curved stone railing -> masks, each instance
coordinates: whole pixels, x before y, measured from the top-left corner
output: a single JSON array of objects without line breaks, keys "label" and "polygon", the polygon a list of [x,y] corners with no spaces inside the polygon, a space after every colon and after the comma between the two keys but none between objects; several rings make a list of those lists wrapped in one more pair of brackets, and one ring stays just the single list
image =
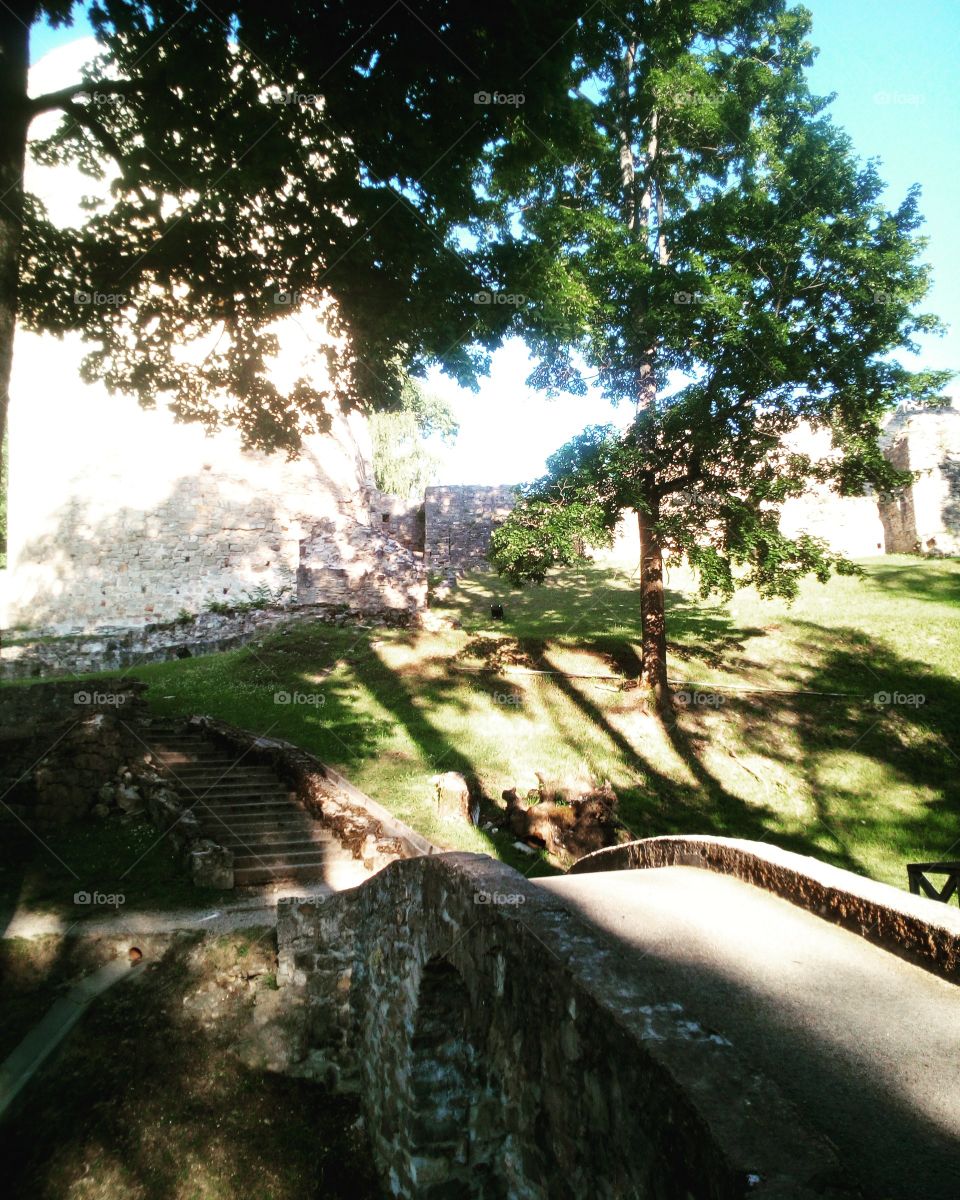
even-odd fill
[{"label": "curved stone railing", "polygon": [[846,1196],[834,1152],[772,1083],[742,1059],[730,1042],[703,1029],[677,1002],[665,1003],[650,973],[625,958],[623,950],[545,890],[487,856],[456,853],[396,861],[359,887],[323,900],[292,899],[279,902],[279,980],[286,1012],[299,1015],[304,1037],[294,1071],[323,1079],[334,1088],[360,1091],[380,1175],[393,1195],[419,1198],[505,1196],[518,1200],[631,1197],[655,1200]]},{"label": "curved stone railing", "polygon": [[570,874],[629,869],[643,869],[670,866],[692,866],[731,875],[771,892],[857,934],[910,961],[953,982],[960,982],[960,911],[808,857],[764,843],[718,837],[681,835],[651,838],[601,850],[586,856],[573,865]]}]

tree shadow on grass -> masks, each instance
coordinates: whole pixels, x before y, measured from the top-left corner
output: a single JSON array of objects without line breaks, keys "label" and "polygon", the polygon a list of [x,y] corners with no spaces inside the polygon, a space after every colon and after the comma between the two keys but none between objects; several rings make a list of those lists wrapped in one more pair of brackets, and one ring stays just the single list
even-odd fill
[{"label": "tree shadow on grass", "polygon": [[[898,866],[888,880],[904,886],[906,861],[955,857],[960,840],[960,681],[900,654],[855,629],[827,629],[802,621],[815,668],[810,674],[790,673],[785,678],[798,686],[797,695],[771,698],[761,709],[741,714],[745,741],[763,756],[803,773],[816,810],[816,826],[809,831],[814,852],[832,859],[876,852]],[[868,795],[857,781],[867,771],[878,778],[877,793]],[[799,688],[825,692],[846,691],[848,695],[819,699],[799,694]],[[826,853],[820,840],[826,830],[839,849]],[[777,735],[786,725],[794,731],[791,742]]]},{"label": "tree shadow on grass", "polygon": [[[960,559],[954,560],[957,568],[951,572],[942,569],[934,571],[929,569],[929,564],[918,558],[915,562],[908,565],[879,563],[871,564],[868,583],[873,588],[894,594],[901,598],[960,604]],[[945,564],[939,560],[938,566],[943,568]]]},{"label": "tree shadow on grass", "polygon": [[[654,743],[625,735],[577,681],[559,673],[551,678],[559,691],[610,744],[611,754],[639,776],[636,788],[620,788],[622,819],[637,837],[669,833],[703,833],[765,841],[904,886],[906,861],[955,857],[960,836],[960,682],[909,659],[854,629],[826,630],[812,622],[797,622],[809,651],[809,665],[780,669],[778,682],[792,694],[715,692],[716,710],[704,712],[695,708],[663,717],[648,712],[651,738],[662,738],[682,762],[695,786],[684,785],[655,765]],[[725,648],[718,664],[733,672],[748,665],[734,636],[720,622],[710,631]],[[716,756],[725,749],[731,760],[754,780],[744,800],[717,771]],[[638,675],[640,663],[631,644],[606,647],[625,676]],[[749,758],[766,759],[776,770],[751,769]],[[870,795],[872,775],[892,794]],[[549,649],[540,651],[540,665],[550,667]]]}]

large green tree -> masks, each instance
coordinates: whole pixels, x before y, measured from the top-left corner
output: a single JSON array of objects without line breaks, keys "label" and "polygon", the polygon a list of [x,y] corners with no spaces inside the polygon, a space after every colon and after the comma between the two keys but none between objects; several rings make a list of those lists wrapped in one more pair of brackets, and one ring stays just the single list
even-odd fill
[{"label": "large green tree", "polygon": [[[487,186],[500,204],[499,227],[487,230],[505,286],[528,298],[515,317],[541,359],[532,379],[548,389],[584,392],[591,378],[612,401],[630,403],[636,412],[625,434],[612,427],[590,428],[556,454],[494,539],[493,560],[513,580],[541,579],[552,566],[576,561],[584,545],[602,538],[626,512],[634,512],[640,528],[643,675],[662,699],[667,695],[663,554],[683,555],[698,569],[705,592],[754,583],[764,595],[792,596],[801,574],[851,568],[814,539],[784,537],[777,526],[779,505],[817,481],[844,495],[890,491],[906,481],[883,457],[878,444],[885,416],[898,402],[929,402],[941,392],[947,373],[907,370],[894,356],[938,323],[915,309],[928,287],[915,190],[888,212],[875,163],[861,163],[804,78],[812,57],[809,13],[779,0],[690,0],[633,4],[610,1],[584,18],[571,59],[571,82],[578,98],[569,119],[547,137],[535,162],[524,144],[501,143],[491,160]],[[832,454],[820,461],[784,441],[802,424],[830,433]]]},{"label": "large green tree", "polygon": [[411,499],[423,496],[424,488],[436,480],[441,459],[428,445],[428,439],[437,436],[450,443],[460,431],[454,412],[445,400],[416,380],[410,379],[402,389],[400,408],[375,412],[370,419],[370,431],[372,447],[372,464],[376,486],[384,492]]},{"label": "large green tree", "polygon": [[[283,392],[272,384],[265,364],[276,347],[270,323],[297,306],[334,299],[347,341],[336,362],[339,400],[350,407],[397,406],[407,375],[437,361],[462,382],[472,383],[507,321],[504,309],[475,305],[483,258],[460,234],[481,207],[474,181],[483,147],[520,121],[518,106],[494,103],[485,93],[529,92],[522,119],[541,136],[557,107],[566,104],[564,59],[550,53],[577,17],[574,3],[477,5],[438,0],[386,5],[381,1],[107,0],[76,6],[66,0],[9,0],[0,6],[0,432],[4,424],[15,318],[36,329],[81,332],[93,343],[85,373],[152,404],[162,398],[184,419],[235,423],[250,444],[295,450],[301,433],[324,426],[324,398],[309,377]],[[43,162],[73,164],[101,178],[100,199],[76,228],[56,229],[22,184],[28,128],[39,113],[62,113],[58,132],[32,149]],[[27,72],[30,27],[42,19],[64,21],[84,10],[104,50],[77,86],[29,98]],[[180,347],[196,338],[210,349],[201,359],[184,357]]]}]

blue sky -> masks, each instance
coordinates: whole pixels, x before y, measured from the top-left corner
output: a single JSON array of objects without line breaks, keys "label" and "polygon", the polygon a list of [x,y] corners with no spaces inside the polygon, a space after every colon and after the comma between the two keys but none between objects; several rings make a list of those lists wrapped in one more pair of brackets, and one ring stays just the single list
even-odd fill
[{"label": "blue sky", "polygon": [[[835,121],[848,131],[861,158],[879,157],[889,205],[896,205],[914,181],[922,186],[921,209],[926,218],[927,258],[934,270],[934,285],[925,307],[937,312],[951,327],[945,339],[924,339],[917,365],[960,368],[960,222],[957,217],[960,93],[955,62],[960,41],[960,2],[950,0],[806,0],[814,18],[813,41],[822,51],[810,75],[813,88],[822,94],[837,92],[832,112]],[[523,346],[514,342],[497,353],[492,375],[478,395],[463,392],[438,375],[434,385],[455,405],[462,431],[454,447],[441,447],[443,482],[512,483],[541,474],[546,456],[587,424],[626,419],[627,409],[615,410],[598,396],[550,401],[522,386],[529,366]],[[90,33],[85,22],[66,29],[37,28],[32,35],[31,54],[34,61],[53,48]]]}]

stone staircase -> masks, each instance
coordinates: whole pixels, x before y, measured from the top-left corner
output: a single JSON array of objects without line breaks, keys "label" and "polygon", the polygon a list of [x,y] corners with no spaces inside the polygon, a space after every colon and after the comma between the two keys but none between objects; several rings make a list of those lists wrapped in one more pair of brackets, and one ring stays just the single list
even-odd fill
[{"label": "stone staircase", "polygon": [[181,722],[152,721],[145,739],[158,763],[171,772],[171,784],[200,822],[203,835],[234,852],[234,878],[236,887],[267,884],[280,881],[303,882],[320,881],[347,887],[362,880],[369,874],[327,827],[314,820],[272,768],[218,746],[200,731],[184,727]]}]

